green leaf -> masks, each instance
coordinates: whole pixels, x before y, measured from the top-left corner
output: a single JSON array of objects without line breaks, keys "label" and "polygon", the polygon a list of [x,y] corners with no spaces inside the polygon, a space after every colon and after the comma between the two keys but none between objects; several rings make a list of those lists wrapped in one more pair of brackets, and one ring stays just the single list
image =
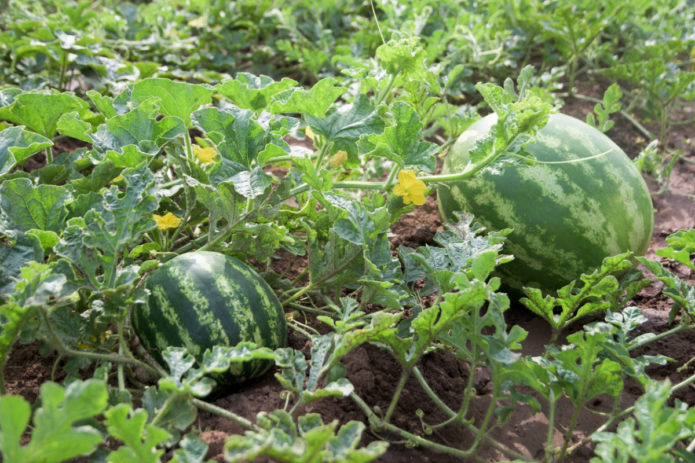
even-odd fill
[{"label": "green leaf", "polygon": [[184,437],[179,443],[180,448],[175,451],[171,463],[202,463],[205,461],[205,457],[208,451],[208,445],[198,437],[190,434]]},{"label": "green leaf", "polygon": [[11,238],[0,239],[0,295],[0,301],[11,292],[15,285],[16,281],[20,274],[20,269],[30,261],[43,262],[43,254],[39,240],[30,235],[19,232]]},{"label": "green leaf", "polygon": [[663,294],[669,297],[674,301],[669,316],[669,322],[673,323],[681,311],[684,310],[691,315],[695,315],[695,286],[690,285],[688,282],[682,280],[668,270],[659,262],[650,260],[643,257],[639,257],[636,259],[650,271],[661,281],[665,284],[665,288],[662,290]]},{"label": "green leaf", "polygon": [[53,138],[56,134],[58,121],[63,114],[75,111],[82,112],[88,108],[88,104],[71,93],[37,93],[31,92],[17,95],[12,103],[8,106],[0,107],[0,120],[7,120],[16,124],[25,126],[29,129],[49,139]]},{"label": "green leaf", "polygon": [[68,215],[66,204],[72,200],[72,195],[67,187],[54,185],[33,185],[29,179],[23,178],[18,178],[3,182],[0,186],[0,212],[5,214],[19,230],[26,231],[33,229],[61,232]]},{"label": "green leaf", "polygon": [[621,107],[619,101],[622,95],[619,85],[614,83],[606,89],[603,99],[603,104],[596,104],[594,108],[596,119],[592,113],[587,114],[587,123],[597,128],[605,133],[613,127],[614,122],[609,119],[610,114],[620,111]]},{"label": "green leaf", "polygon": [[94,90],[88,90],[87,95],[96,107],[106,118],[110,118],[115,117],[118,113],[114,105],[114,98],[107,96],[105,96]]},{"label": "green leaf", "polygon": [[282,113],[299,113],[312,116],[316,118],[321,118],[325,116],[326,112],[336,99],[346,92],[348,88],[342,87],[335,87],[339,80],[331,77],[320,80],[314,86],[307,90],[292,88],[279,93],[275,95],[269,108],[270,112],[275,114]]},{"label": "green leaf", "polygon": [[592,439],[598,443],[595,453],[598,457],[591,459],[592,463],[621,461],[669,462],[678,460],[674,456],[679,441],[694,438],[695,410],[677,400],[674,407],[669,406],[668,402],[673,391],[669,380],[660,382],[654,381],[647,384],[645,394],[636,401],[633,415],[620,423],[615,432],[601,432],[593,435]]},{"label": "green leaf", "polygon": [[114,186],[104,191],[102,196],[95,196],[96,202],[89,204],[82,217],[75,217],[69,220],[55,251],[71,260],[95,288],[113,288],[117,283],[119,260],[130,246],[140,242],[142,235],[157,226],[151,215],[157,210],[158,202],[153,194],[154,176],[147,167],[143,166],[138,169],[126,169],[122,173],[126,185],[125,192],[120,191],[118,187]]},{"label": "green leaf", "polygon": [[393,39],[377,48],[376,53],[376,59],[391,76],[401,76],[414,79],[422,78],[426,74],[425,59],[425,53],[422,47],[418,45],[419,41],[419,37],[409,37],[398,40]]},{"label": "green leaf", "polygon": [[248,110],[233,108],[224,109],[212,108],[205,108],[192,113],[193,124],[205,131],[207,136],[217,144],[217,150],[221,156],[233,162],[249,168],[256,162],[259,155],[272,140],[270,134],[264,130],[262,126],[250,119],[254,113]]},{"label": "green leaf", "polygon": [[434,239],[439,247],[424,246],[414,250],[402,246],[398,249],[405,268],[405,280],[411,283],[425,278],[421,294],[426,295],[436,292],[446,293],[455,287],[450,278],[455,273],[463,273],[472,278],[485,279],[492,266],[501,264],[510,260],[510,256],[500,255],[505,237],[511,230],[492,231],[485,233],[485,229],[474,221],[473,215],[467,214],[462,216],[457,224],[444,224],[444,230],[436,233]]},{"label": "green leaf", "polygon": [[158,426],[168,431],[174,436],[178,436],[178,432],[184,431],[193,423],[197,415],[197,409],[191,402],[189,396],[178,391],[167,391],[151,387],[147,387],[143,395],[142,407],[147,411],[150,418],[156,420]]},{"label": "green leaf", "polygon": [[557,291],[557,298],[549,295],[542,297],[541,292],[531,288],[524,288],[525,297],[519,301],[537,314],[547,320],[554,329],[554,337],[567,326],[581,318],[609,309],[620,310],[614,305],[623,299],[619,297],[622,292],[629,291],[632,286],[633,282],[627,280],[624,285],[614,275],[630,269],[633,265],[630,252],[604,258],[601,267],[590,273],[582,274],[578,281],[571,282]]},{"label": "green leaf", "polygon": [[10,127],[0,131],[0,177],[9,172],[17,165],[21,165],[24,161],[33,155],[46,148],[53,145],[52,141],[38,134],[26,130],[22,127]]},{"label": "green leaf", "polygon": [[[52,382],[44,383],[41,388],[41,407],[37,409],[34,418],[34,424],[29,443],[23,448],[19,448],[19,438],[26,427],[29,416],[29,406],[23,399],[7,396],[0,398],[3,412],[0,421],[2,432],[0,436],[0,447],[6,460],[27,463],[57,463],[91,453],[102,440],[101,434],[91,426],[84,424],[84,420],[94,417],[102,412],[107,406],[108,395],[105,382],[91,379],[86,381],[79,380],[70,384],[66,389]],[[10,417],[16,420],[8,430],[6,420]],[[6,416],[6,409],[10,411]]]},{"label": "green leaf", "polygon": [[225,444],[225,458],[230,461],[254,461],[262,457],[281,462],[294,463],[319,463],[325,461],[337,461],[349,463],[361,463],[375,460],[386,451],[387,446],[386,442],[376,441],[363,448],[357,448],[365,428],[362,423],[351,421],[337,429],[337,420],[325,425],[319,414],[314,413],[300,416],[295,425],[290,415],[285,410],[276,410],[270,413],[262,412],[258,414],[257,421],[261,429],[256,431],[247,431],[244,436],[232,435]]},{"label": "green leaf", "polygon": [[96,164],[88,176],[77,178],[71,181],[70,180],[70,185],[77,194],[85,194],[91,192],[98,192],[104,187],[112,183],[116,177],[120,174],[123,169],[122,167],[117,167],[111,160],[106,160],[97,164]]},{"label": "green leaf", "polygon": [[432,173],[436,167],[436,154],[439,150],[439,146],[421,140],[423,126],[418,115],[409,104],[400,101],[393,104],[392,109],[394,124],[386,128],[382,134],[370,136],[369,141],[375,146],[374,155],[383,156],[395,162],[402,168],[412,168]]},{"label": "green leaf", "polygon": [[691,229],[689,230],[681,230],[667,237],[666,240],[668,246],[666,248],[658,249],[655,253],[660,256],[670,258],[695,270],[695,265],[690,257],[695,253],[695,229]]},{"label": "green leaf", "polygon": [[248,170],[240,172],[232,177],[231,180],[233,183],[235,191],[246,198],[254,198],[263,194],[271,184],[271,179],[263,170],[263,169],[258,166],[252,170]]},{"label": "green leaf", "polygon": [[235,79],[228,80],[216,86],[216,90],[239,107],[257,112],[266,108],[272,101],[273,97],[277,94],[296,86],[297,82],[288,78],[284,78],[278,82],[267,76],[263,75],[258,76],[245,72],[241,72],[237,74]]},{"label": "green leaf", "polygon": [[34,236],[38,239],[40,243],[42,248],[46,251],[50,251],[59,241],[59,236],[56,232],[52,231],[39,230],[35,229],[27,230],[28,235]]},{"label": "green leaf", "polygon": [[90,136],[93,142],[94,154],[99,163],[108,158],[118,167],[134,167],[142,162],[141,161],[158,153],[164,143],[183,135],[185,131],[184,121],[177,117],[168,116],[158,120],[156,119],[159,109],[154,99],[148,99],[129,112],[111,118],[97,128],[97,131]]},{"label": "green leaf", "polygon": [[130,404],[121,403],[107,410],[104,414],[106,419],[104,423],[107,428],[109,435],[121,441],[125,444],[109,454],[107,461],[111,463],[128,463],[136,461],[143,463],[159,463],[161,457],[164,453],[164,449],[158,450],[157,446],[169,438],[169,433],[158,427],[147,423],[148,416],[146,411],[141,409],[132,412]]},{"label": "green leaf", "polygon": [[78,112],[70,112],[62,115],[57,123],[57,129],[60,134],[74,138],[88,143],[92,143],[91,133],[92,135],[92,128],[91,124],[85,121],[80,118]]},{"label": "green leaf", "polygon": [[21,396],[9,395],[0,396],[0,424],[0,451],[5,460],[9,462],[20,462],[23,454],[20,444],[20,440],[26,429],[31,415],[31,409],[29,403],[24,400]]},{"label": "green leaf", "polygon": [[182,120],[188,129],[191,125],[191,113],[203,105],[209,104],[212,99],[213,89],[206,86],[173,81],[165,78],[149,78],[138,82],[132,87],[131,101],[134,107],[153,97],[157,97],[160,113],[166,116],[173,116]]},{"label": "green leaf", "polygon": [[384,123],[374,107],[366,96],[359,94],[354,103],[343,106],[336,110],[330,112],[326,118],[319,118],[309,114],[305,115],[306,121],[316,133],[325,137],[327,141],[356,143],[359,138],[364,135],[379,133],[383,131]]}]

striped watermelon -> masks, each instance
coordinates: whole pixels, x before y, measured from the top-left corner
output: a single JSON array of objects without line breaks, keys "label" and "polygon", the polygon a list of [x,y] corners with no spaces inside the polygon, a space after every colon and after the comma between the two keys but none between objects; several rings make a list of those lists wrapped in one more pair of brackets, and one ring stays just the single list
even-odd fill
[{"label": "striped watermelon", "polygon": [[[184,347],[200,362],[204,351],[216,345],[233,346],[242,341],[250,341],[262,346],[274,349],[286,345],[287,329],[283,309],[274,293],[264,280],[249,266],[236,259],[217,252],[198,251],[180,255],[165,263],[147,278],[144,286],[150,291],[146,303],[135,307],[132,318],[134,328],[148,352],[159,362],[163,361],[161,352],[168,347]],[[224,384],[233,384],[256,377],[266,372],[272,365],[272,361],[255,360],[242,363],[233,363],[229,372],[215,379]]]},{"label": "striped watermelon", "polygon": [[[555,290],[599,266],[605,257],[628,251],[643,255],[649,245],[653,228],[653,210],[650,194],[642,177],[626,154],[603,133],[579,120],[563,114],[552,114],[546,126],[539,131],[536,143],[527,145],[526,151],[540,161],[556,164],[517,165],[505,164],[497,170],[487,169],[473,179],[441,185],[438,191],[439,213],[447,220],[453,220],[453,211],[465,211],[473,214],[477,220],[489,229],[513,228],[504,250],[516,257],[512,262],[499,266],[499,274],[506,285],[515,290],[529,285],[548,291]],[[467,154],[477,140],[488,133],[497,119],[495,114],[480,119],[463,133],[452,148],[443,166],[443,173],[462,171],[467,165]],[[601,156],[577,162],[566,162],[596,155]]]}]

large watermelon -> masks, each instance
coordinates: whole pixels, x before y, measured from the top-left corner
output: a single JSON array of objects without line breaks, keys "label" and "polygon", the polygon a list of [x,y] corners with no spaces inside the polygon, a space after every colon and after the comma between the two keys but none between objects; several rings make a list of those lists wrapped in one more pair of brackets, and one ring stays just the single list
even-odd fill
[{"label": "large watermelon", "polygon": [[[283,309],[274,293],[264,280],[249,266],[236,259],[216,252],[198,251],[180,255],[165,263],[147,278],[145,286],[149,293],[146,303],[135,307],[132,318],[134,328],[143,344],[156,360],[162,362],[161,352],[169,346],[184,347],[200,362],[204,351],[216,345],[233,346],[242,341],[251,341],[260,346],[275,348],[286,345],[287,329]],[[268,370],[273,362],[261,360],[255,360],[242,363],[234,363],[229,372],[216,378],[221,383],[237,383],[259,376]]]},{"label": "large watermelon", "polygon": [[[444,184],[438,188],[439,210],[444,219],[453,220],[455,211],[467,211],[489,229],[513,228],[505,247],[506,252],[514,255],[516,259],[499,267],[499,275],[512,290],[530,286],[553,291],[599,266],[605,257],[628,251],[643,255],[649,245],[653,228],[653,210],[650,194],[642,177],[626,154],[603,133],[579,120],[563,114],[553,114],[545,127],[538,132],[537,141],[524,149],[539,161],[552,163],[529,165],[503,164],[499,170],[489,169],[470,180]],[[462,171],[468,163],[468,152],[479,138],[487,134],[497,119],[494,113],[479,120],[463,133],[452,148],[443,165],[443,173]],[[565,162],[584,158],[592,158],[574,162]]]}]

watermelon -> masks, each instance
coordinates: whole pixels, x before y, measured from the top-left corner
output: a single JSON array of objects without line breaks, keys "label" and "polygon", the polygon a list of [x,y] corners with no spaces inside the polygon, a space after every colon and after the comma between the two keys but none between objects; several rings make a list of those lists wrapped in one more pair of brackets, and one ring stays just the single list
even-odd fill
[{"label": "watermelon", "polygon": [[[437,189],[440,214],[444,220],[454,220],[454,211],[464,211],[473,214],[480,223],[490,230],[513,229],[505,245],[505,251],[515,256],[514,260],[499,267],[499,276],[509,289],[518,290],[526,286],[553,292],[581,275],[597,268],[605,257],[628,251],[643,255],[650,242],[654,221],[651,197],[643,178],[627,155],[602,132],[575,118],[561,114],[552,114],[547,124],[538,132],[535,143],[526,146],[525,151],[541,162],[535,164],[503,163],[484,170],[473,179],[443,184]],[[477,140],[488,134],[498,118],[493,113],[472,124],[454,144],[443,165],[442,173],[460,172],[467,167],[469,151]]]},{"label": "watermelon", "polygon": [[[163,264],[146,279],[145,286],[149,293],[145,302],[134,307],[132,319],[134,330],[149,353],[159,362],[163,362],[161,352],[168,347],[185,347],[200,362],[205,351],[216,345],[233,346],[243,341],[251,341],[257,345],[274,349],[286,345],[287,329],[283,309],[272,289],[250,266],[236,259],[217,252],[197,251],[180,255]],[[272,366],[272,361],[262,360],[254,360],[241,363],[233,363],[229,371],[214,378],[221,384],[235,384],[262,375]]]}]

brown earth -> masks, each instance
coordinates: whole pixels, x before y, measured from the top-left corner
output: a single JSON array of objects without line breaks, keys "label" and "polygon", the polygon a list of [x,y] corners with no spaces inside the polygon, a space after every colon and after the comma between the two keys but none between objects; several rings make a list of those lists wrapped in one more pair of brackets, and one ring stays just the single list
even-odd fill
[{"label": "brown earth", "polygon": [[[695,228],[695,165],[680,160],[675,167],[669,192],[653,198],[656,215],[654,235],[647,256],[656,260],[655,250],[664,246],[666,236],[678,230]],[[363,346],[350,353],[344,360],[348,377],[361,397],[372,406],[387,407],[400,373],[398,366],[391,357],[373,346]],[[40,355],[38,344],[16,346],[6,368],[8,392],[22,395],[33,403],[37,398],[40,385],[51,378],[51,373],[57,360],[54,354]],[[493,437],[529,457],[541,457],[549,420],[544,412],[535,414],[529,407],[520,407],[504,426],[494,431]],[[258,412],[282,408],[284,404],[279,385],[271,374],[215,401],[216,405],[253,420]],[[440,397],[451,406],[456,406],[470,373],[466,366],[446,352],[434,352],[423,359],[421,369]],[[666,338],[645,348],[640,354],[664,354],[676,360],[665,366],[651,367],[649,371],[657,379],[669,378],[675,383],[692,374],[695,365],[688,365],[682,372],[678,369],[695,357],[695,332],[690,331]],[[393,245],[417,246],[432,243],[433,233],[441,227],[434,197],[429,197],[426,204],[403,217],[394,227]],[[392,422],[418,435],[424,435],[416,410],[422,408],[428,421],[433,423],[444,418],[413,379],[407,383]],[[639,328],[640,332],[661,332],[667,329],[671,301],[660,293],[663,284],[656,282],[639,294],[632,302],[643,310],[649,321]],[[202,411],[193,426],[210,446],[208,457],[222,462],[222,445],[229,434],[244,432],[241,427],[225,419]],[[517,324],[530,332],[524,344],[524,354],[535,355],[542,353],[550,331],[543,321],[521,307],[514,306],[508,312],[508,325]],[[448,463],[462,459],[394,441],[380,463],[426,462]],[[338,420],[341,424],[351,420],[367,421],[351,400],[324,400],[309,405],[305,411],[322,413],[325,421]],[[608,134],[633,158],[647,142],[633,125],[619,116],[615,116],[616,125]],[[448,425],[427,438],[455,447],[466,448],[475,438],[458,425]],[[484,372],[475,372],[478,395],[473,402],[472,419],[482,419],[490,393]],[[670,147],[687,150],[683,157],[695,160],[695,150],[683,140],[695,137],[692,127],[683,125],[671,130]],[[578,440],[590,433],[603,423],[602,416],[583,411],[574,438]],[[594,105],[584,100],[569,99],[562,111],[583,119]],[[555,442],[560,444],[573,408],[560,406],[556,417]],[[635,384],[626,386],[620,404],[627,408],[642,392]],[[503,455],[494,448],[483,448],[476,456],[489,462],[504,460]],[[289,339],[290,346],[308,352],[307,340],[294,332]],[[591,447],[579,449],[568,461],[585,462],[591,458]],[[598,398],[589,405],[592,410],[608,411],[612,404],[610,399]],[[676,397],[695,406],[695,389],[683,388]],[[695,278],[687,268],[671,268],[682,278],[695,284]],[[388,437],[365,433],[363,443]],[[588,87],[585,92],[600,95],[602,90]],[[62,368],[56,368],[56,380],[63,378]]]}]

